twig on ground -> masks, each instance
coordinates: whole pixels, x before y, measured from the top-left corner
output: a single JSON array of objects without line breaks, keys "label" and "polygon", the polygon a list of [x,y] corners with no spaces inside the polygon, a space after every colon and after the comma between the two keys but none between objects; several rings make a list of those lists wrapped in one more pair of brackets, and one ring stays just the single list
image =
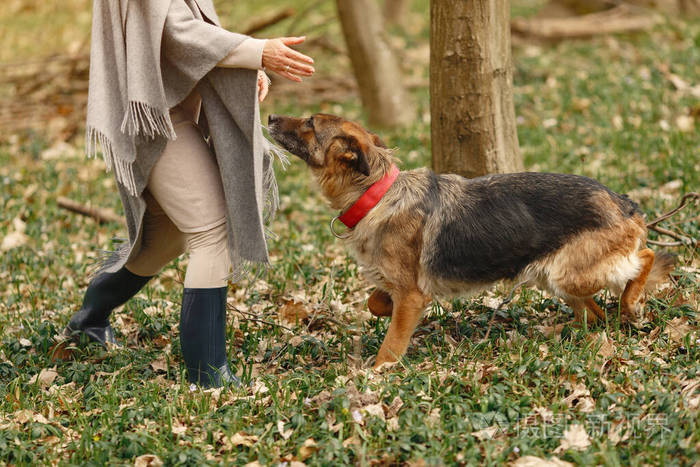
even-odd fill
[{"label": "twig on ground", "polygon": [[57,202],[58,206],[68,210],[94,219],[101,223],[104,222],[109,222],[122,223],[123,219],[111,210],[103,208],[87,206],[65,197],[58,197]]},{"label": "twig on ground", "polygon": [[672,247],[686,245],[693,245],[697,244],[697,239],[657,226],[661,222],[669,218],[688,205],[688,201],[692,199],[696,202],[700,200],[700,194],[696,192],[691,192],[684,195],[677,207],[663,214],[647,224],[647,229],[655,231],[662,235],[668,236],[677,240],[676,242],[665,242],[657,240],[647,240],[648,243],[659,246]]},{"label": "twig on ground", "polygon": [[655,219],[647,224],[647,228],[651,228],[653,226],[670,217],[680,210],[686,206],[688,200],[693,199],[697,201],[700,200],[700,193],[694,192],[689,192],[682,197],[680,202],[678,206],[672,210],[665,213]]},{"label": "twig on ground", "polygon": [[563,18],[535,18],[531,19],[517,18],[511,22],[511,31],[517,34],[544,39],[565,39],[582,38],[597,35],[625,32],[648,29],[654,26],[658,17],[646,15],[635,14],[629,6],[621,5],[609,10],[578,16]]},{"label": "twig on ground", "polygon": [[244,321],[251,321],[256,322],[270,326],[280,328],[289,332],[294,333],[294,331],[288,327],[280,324],[258,318],[257,316],[252,313],[243,311],[232,305],[228,305],[228,309],[229,308],[238,313],[245,316]]},{"label": "twig on ground", "polygon": [[482,341],[483,342],[487,341],[493,324],[494,323],[497,312],[512,301],[515,291],[520,287],[526,284],[528,282],[527,280],[519,283],[514,286],[511,290],[508,296],[501,302],[493,313],[488,325],[487,331]]}]

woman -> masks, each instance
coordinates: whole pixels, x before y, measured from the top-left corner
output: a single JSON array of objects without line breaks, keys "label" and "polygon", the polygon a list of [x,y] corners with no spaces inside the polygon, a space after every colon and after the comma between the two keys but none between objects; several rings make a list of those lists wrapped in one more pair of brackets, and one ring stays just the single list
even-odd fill
[{"label": "woman", "polygon": [[129,240],[110,256],[89,285],[81,308],[71,319],[65,331],[75,338],[83,334],[104,345],[116,342],[108,319],[112,310],[132,297],[167,263],[188,249],[190,258],[185,278],[180,323],[180,342],[189,381],[207,387],[238,382],[229,370],[225,347],[225,312],[227,279],[250,263],[269,263],[263,225],[276,208],[276,191],[270,146],[261,133],[258,104],[267,94],[269,82],[262,67],[294,82],[314,73],[312,59],[288,47],[303,42],[304,38],[255,39],[222,29],[211,0],[94,0],[87,126],[87,152],[94,156],[99,141],[108,170],[113,168],[127,219]]}]

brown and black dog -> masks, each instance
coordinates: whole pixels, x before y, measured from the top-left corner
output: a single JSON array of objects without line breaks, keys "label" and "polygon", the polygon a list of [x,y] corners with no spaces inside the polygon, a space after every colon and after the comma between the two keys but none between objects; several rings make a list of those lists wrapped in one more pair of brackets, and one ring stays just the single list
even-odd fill
[{"label": "brown and black dog", "polygon": [[[646,226],[638,206],[627,197],[619,195],[592,179],[574,175],[543,173],[521,173],[494,175],[468,179],[455,175],[439,175],[424,168],[402,172],[381,199],[355,227],[349,230],[345,239],[368,279],[378,287],[367,302],[373,314],[392,316],[388,331],[379,351],[375,365],[397,360],[404,354],[423,311],[435,296],[451,297],[475,293],[500,280],[526,281],[561,297],[570,305],[578,321],[604,319],[606,313],[594,302],[593,295],[605,287],[620,295],[621,310],[629,319],[636,320],[641,310],[643,292],[664,281],[674,265],[674,257],[665,253],[656,254],[646,247]],[[309,118],[269,116],[269,132],[280,145],[307,163],[333,209],[345,211],[392,168],[395,159],[379,138],[357,124],[332,115],[316,114]]]}]

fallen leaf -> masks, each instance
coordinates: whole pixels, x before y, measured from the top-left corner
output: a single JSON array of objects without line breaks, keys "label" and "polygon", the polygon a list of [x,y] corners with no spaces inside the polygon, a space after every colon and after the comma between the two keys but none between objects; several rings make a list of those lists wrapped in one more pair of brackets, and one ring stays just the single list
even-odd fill
[{"label": "fallen leaf", "polygon": [[599,347],[596,354],[596,357],[606,360],[610,359],[615,353],[615,348],[610,340],[607,335],[605,331],[603,331],[596,335],[598,341]]},{"label": "fallen leaf", "polygon": [[134,467],[159,467],[163,466],[163,463],[158,456],[151,454],[147,454],[136,457],[134,464]]},{"label": "fallen leaf", "polygon": [[629,439],[630,435],[630,430],[626,430],[623,435],[623,429],[627,428],[627,424],[623,419],[620,422],[614,423],[608,431],[608,439],[615,445],[622,441]]},{"label": "fallen leaf", "polygon": [[404,404],[403,400],[397,395],[392,401],[392,402],[388,407],[386,411],[386,417],[388,418],[397,417],[398,413]]},{"label": "fallen leaf", "polygon": [[675,124],[681,132],[689,132],[693,130],[694,126],[694,118],[691,116],[685,115],[681,115],[676,118]]},{"label": "fallen leaf", "polygon": [[303,343],[304,341],[304,339],[302,337],[298,336],[294,336],[290,338],[289,343],[291,345],[294,347],[296,347]]},{"label": "fallen leaf", "polygon": [[22,424],[26,423],[32,420],[33,418],[33,412],[27,409],[23,409],[25,410],[19,410],[13,413],[13,418],[17,423]]},{"label": "fallen leaf", "polygon": [[280,320],[292,325],[296,324],[307,318],[310,314],[306,306],[303,302],[295,300],[285,300],[282,306],[279,308],[278,313]]},{"label": "fallen leaf", "polygon": [[387,427],[388,431],[393,432],[398,431],[399,429],[399,424],[398,417],[395,417],[387,419]]},{"label": "fallen leaf", "polygon": [[35,375],[29,380],[29,384],[35,384],[38,380],[39,385],[43,388],[47,388],[51,386],[58,375],[54,368],[50,369],[42,369],[39,373]]},{"label": "fallen leaf", "polygon": [[29,237],[25,234],[21,232],[15,231],[6,235],[0,245],[0,250],[4,251],[8,251],[15,248],[20,247],[24,245],[29,241]]},{"label": "fallen leaf", "polygon": [[591,412],[595,409],[595,402],[590,395],[590,391],[582,383],[578,383],[573,389],[572,393],[562,401],[569,407],[574,408],[579,411],[584,413]]},{"label": "fallen leaf", "polygon": [[686,335],[692,331],[692,327],[688,323],[688,318],[684,316],[674,318],[667,323],[666,330],[668,337],[671,341],[679,344],[682,343]]},{"label": "fallen leaf", "polygon": [[277,428],[279,433],[282,437],[285,440],[289,439],[293,433],[294,429],[289,429],[285,430],[284,427],[284,421],[278,419],[277,424]]},{"label": "fallen leaf", "polygon": [[384,410],[381,403],[375,403],[377,404],[372,404],[362,407],[362,411],[369,416],[374,416],[379,418],[385,421],[385,415]]},{"label": "fallen leaf", "polygon": [[475,437],[480,440],[488,440],[492,439],[499,429],[498,426],[494,425],[471,433],[471,435]]},{"label": "fallen leaf", "polygon": [[570,426],[565,430],[564,435],[560,443],[560,446],[553,451],[557,453],[570,449],[577,450],[586,450],[591,444],[589,437],[583,426],[579,424],[575,424]]},{"label": "fallen leaf", "polygon": [[50,421],[40,413],[35,413],[34,415],[33,413],[32,420],[35,422],[45,424],[50,424]]},{"label": "fallen leaf", "polygon": [[164,355],[150,363],[150,367],[157,373],[157,372],[161,372],[166,373],[167,371],[168,365],[165,357]]},{"label": "fallen leaf", "polygon": [[187,426],[177,421],[176,421],[172,424],[171,431],[172,433],[176,435],[180,435],[186,432],[187,430]]},{"label": "fallen leaf", "polygon": [[317,444],[313,438],[308,438],[299,449],[299,458],[303,461],[309,458],[312,454],[318,450]]},{"label": "fallen leaf", "polygon": [[234,446],[240,446],[242,445],[247,447],[251,447],[258,441],[258,437],[254,435],[249,435],[243,432],[238,432],[229,438],[230,443]]},{"label": "fallen leaf", "polygon": [[545,459],[534,456],[524,456],[516,460],[512,465],[515,467],[569,467],[569,466],[573,467],[573,464],[562,460],[556,457],[552,457],[548,459]]},{"label": "fallen leaf", "polygon": [[358,410],[353,410],[351,413],[352,418],[355,423],[362,424],[364,423],[364,419],[361,412]]}]

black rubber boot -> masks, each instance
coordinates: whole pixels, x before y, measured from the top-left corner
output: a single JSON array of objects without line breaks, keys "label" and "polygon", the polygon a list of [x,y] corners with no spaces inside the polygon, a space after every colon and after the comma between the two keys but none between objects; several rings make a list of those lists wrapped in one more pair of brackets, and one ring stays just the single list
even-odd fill
[{"label": "black rubber boot", "polygon": [[100,343],[104,346],[117,343],[109,321],[110,313],[117,307],[121,305],[136,294],[152,277],[139,276],[132,273],[124,267],[114,273],[102,273],[96,276],[90,283],[85,294],[81,309],[72,316],[64,332],[69,337],[79,340],[82,334],[86,335],[91,341]]},{"label": "black rubber boot", "polygon": [[180,324],[180,339],[182,355],[187,369],[188,381],[199,385],[205,388],[220,387],[227,384],[240,385],[240,381],[232,374],[228,365],[226,350],[225,323],[227,286],[219,288],[184,288]]}]

